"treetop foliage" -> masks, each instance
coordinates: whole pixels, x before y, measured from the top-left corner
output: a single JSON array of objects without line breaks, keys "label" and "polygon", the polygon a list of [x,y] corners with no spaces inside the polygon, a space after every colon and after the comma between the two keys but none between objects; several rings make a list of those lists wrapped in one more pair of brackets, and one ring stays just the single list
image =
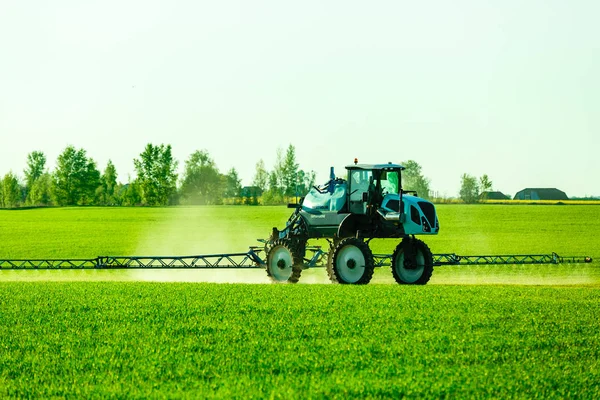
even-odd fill
[{"label": "treetop foliage", "polygon": [[402,185],[404,190],[409,190],[416,191],[419,196],[426,199],[430,198],[430,183],[428,179],[423,176],[422,172],[422,168],[415,160],[410,160],[400,163],[406,168],[402,173]]},{"label": "treetop foliage", "polygon": [[77,205],[87,205],[94,204],[96,188],[100,185],[100,172],[97,170],[95,161],[87,157],[86,151],[83,149],[76,150],[73,146],[68,146],[58,158],[56,167],[53,177],[53,195],[55,203],[60,206]]},{"label": "treetop foliage", "polygon": [[[183,171],[180,178],[177,172],[178,162],[173,156],[171,145],[148,143],[138,157],[133,160],[136,177],[124,184],[117,181],[118,174],[113,161],[109,160],[101,174],[95,161],[83,150],[70,145],[58,156],[54,170],[48,172],[45,153],[33,150],[27,157],[23,183],[11,172],[0,179],[0,207],[37,206],[57,205],[62,206],[82,205],[129,206],[139,205],[158,206],[177,204],[258,204],[260,198],[263,204],[281,204],[306,194],[315,183],[316,172],[301,169],[296,156],[296,149],[291,143],[286,149],[278,148],[276,152],[276,161],[272,170],[268,170],[263,159],[257,161],[251,186],[243,188],[238,170],[234,167],[222,174],[207,150],[195,150],[184,163]],[[421,167],[414,159],[401,163],[407,168],[403,173],[403,189],[416,191],[419,196],[428,198],[431,192],[429,179],[423,176]],[[484,180],[483,176],[481,187],[487,187]]]},{"label": "treetop foliage", "polygon": [[468,204],[477,202],[479,199],[479,185],[476,177],[475,177],[466,173],[462,175],[461,180],[460,197],[464,202]]},{"label": "treetop foliage", "polygon": [[162,144],[158,146],[147,144],[146,148],[140,155],[140,159],[134,159],[134,164],[137,175],[137,181],[140,191],[143,204],[153,206],[169,204],[172,197],[176,191],[177,172],[175,172],[177,168],[178,162],[173,158],[171,146]]},{"label": "treetop foliage", "polygon": [[45,172],[46,161],[46,157],[44,153],[40,151],[34,151],[28,154],[27,161],[27,168],[24,170],[26,186],[31,187],[36,180]]},{"label": "treetop foliage", "polygon": [[10,172],[4,176],[5,177],[1,180],[0,191],[0,207],[5,208],[12,208],[17,204],[18,200],[21,196],[21,190],[16,175]]},{"label": "treetop foliage", "polygon": [[189,159],[185,161],[184,175],[181,184],[181,191],[182,201],[186,204],[217,204],[220,202],[219,189],[221,181],[221,175],[215,163],[206,150],[198,150],[190,155]]}]

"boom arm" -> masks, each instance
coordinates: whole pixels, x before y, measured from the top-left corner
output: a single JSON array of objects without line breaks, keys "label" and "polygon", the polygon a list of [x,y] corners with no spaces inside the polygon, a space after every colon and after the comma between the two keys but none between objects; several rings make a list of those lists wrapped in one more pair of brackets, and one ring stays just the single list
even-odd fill
[{"label": "boom arm", "polygon": [[[156,269],[174,269],[178,268],[203,269],[264,268],[265,262],[261,257],[262,247],[252,246],[247,253],[237,253],[183,256],[101,256],[91,259],[0,259],[0,270],[15,269],[35,270],[44,269],[139,269],[143,268]],[[452,253],[433,255],[434,266],[455,265],[498,265],[535,264],[592,263],[592,258],[588,256],[574,256],[562,257],[555,253],[547,254],[501,255],[459,255]],[[328,254],[321,250],[320,246],[312,246],[305,249],[313,255],[305,260],[305,267],[323,267]],[[374,254],[375,266],[380,267],[391,265],[392,254]]]}]

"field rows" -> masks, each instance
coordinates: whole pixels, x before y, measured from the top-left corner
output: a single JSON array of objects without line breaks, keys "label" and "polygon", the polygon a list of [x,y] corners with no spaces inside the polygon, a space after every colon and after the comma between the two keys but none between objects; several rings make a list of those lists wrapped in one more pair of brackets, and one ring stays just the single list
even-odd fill
[{"label": "field rows", "polygon": [[81,282],[0,283],[0,396],[5,397],[203,397],[264,397],[285,398],[308,397],[461,397],[594,398],[600,396],[600,325],[596,313],[600,288],[565,288],[458,286],[409,287],[392,285],[351,286],[329,285],[242,285]]},{"label": "field rows", "polygon": [[[217,207],[131,208],[71,208],[0,211],[0,258],[94,258],[100,255],[183,255],[246,252],[249,246],[260,244],[255,239],[268,237],[272,226],[283,227],[291,210],[283,207],[250,207],[223,206]],[[436,236],[422,237],[435,253],[480,254],[549,254],[591,256],[596,260],[593,264],[474,267],[436,267],[431,284],[482,283],[503,284],[600,284],[600,240],[596,232],[600,232],[600,206],[562,206],[440,205],[438,209],[442,232]],[[234,282],[268,283],[263,271],[94,271],[1,271],[0,280],[122,280]],[[370,245],[375,253],[391,253],[398,242],[391,240],[373,240]],[[301,282],[324,283],[328,281],[325,272],[321,269],[305,271]],[[388,267],[375,272],[374,283],[393,283]],[[318,245],[329,247],[326,241],[312,241]]]},{"label": "field rows", "polygon": [[[468,254],[557,252],[562,255],[588,255],[596,258],[593,264],[457,267],[437,267],[428,286],[395,285],[388,268],[377,269],[370,286],[329,285],[324,269],[304,270],[300,285],[269,285],[265,271],[169,271],[0,271],[0,398],[88,398],[92,397],[161,398],[167,397],[342,398],[600,398],[600,325],[597,311],[600,298],[599,244],[600,206],[463,206],[438,206],[442,230],[439,236],[424,238],[434,252]],[[0,258],[91,258],[101,255],[185,255],[243,251],[268,235],[273,225],[282,227],[290,211],[281,207],[179,207],[175,208],[86,208],[0,211]],[[395,241],[372,241],[375,253],[391,253]]]},{"label": "field rows", "polygon": [[[212,207],[132,208],[69,208],[18,210],[0,210],[0,258],[40,258],[49,257],[91,258],[101,255],[144,255],[203,254],[245,251],[249,246],[257,244],[256,239],[268,237],[273,226],[283,228],[291,210],[281,207],[216,206]],[[597,234],[600,230],[600,206],[577,206],[438,205],[437,209],[441,225],[440,235],[423,237],[435,253],[480,254],[507,253],[511,254],[556,252],[561,255],[580,254],[600,256],[600,241]],[[372,241],[374,252],[391,252],[397,242],[386,240]]]}]

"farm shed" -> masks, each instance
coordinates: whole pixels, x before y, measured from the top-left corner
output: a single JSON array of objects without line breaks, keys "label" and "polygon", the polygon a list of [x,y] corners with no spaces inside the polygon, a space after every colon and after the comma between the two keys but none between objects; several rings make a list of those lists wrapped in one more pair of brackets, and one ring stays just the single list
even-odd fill
[{"label": "farm shed", "polygon": [[499,191],[490,191],[488,192],[483,192],[480,194],[480,198],[486,200],[505,200],[510,199],[510,197]]},{"label": "farm shed", "polygon": [[515,200],[567,200],[569,199],[565,192],[555,188],[526,188],[516,193],[514,197]]}]

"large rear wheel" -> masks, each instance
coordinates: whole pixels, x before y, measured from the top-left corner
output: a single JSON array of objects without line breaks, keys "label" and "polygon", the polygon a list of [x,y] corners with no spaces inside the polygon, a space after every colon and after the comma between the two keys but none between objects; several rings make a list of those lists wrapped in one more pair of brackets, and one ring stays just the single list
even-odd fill
[{"label": "large rear wheel", "polygon": [[431,278],[433,271],[433,256],[428,246],[422,240],[411,238],[405,238],[402,242],[398,244],[392,256],[392,273],[397,283],[402,284],[418,284],[422,285],[427,283]]},{"label": "large rear wheel", "polygon": [[267,275],[275,282],[282,283],[284,282],[297,283],[301,275],[303,258],[298,253],[290,244],[288,241],[279,239],[275,241],[268,251],[267,256],[267,261],[266,265]]},{"label": "large rear wheel", "polygon": [[329,254],[327,268],[329,276],[333,283],[350,284],[365,284],[369,283],[373,275],[374,269],[374,261],[372,253],[368,245],[362,240],[355,238],[346,238],[337,243]]}]

